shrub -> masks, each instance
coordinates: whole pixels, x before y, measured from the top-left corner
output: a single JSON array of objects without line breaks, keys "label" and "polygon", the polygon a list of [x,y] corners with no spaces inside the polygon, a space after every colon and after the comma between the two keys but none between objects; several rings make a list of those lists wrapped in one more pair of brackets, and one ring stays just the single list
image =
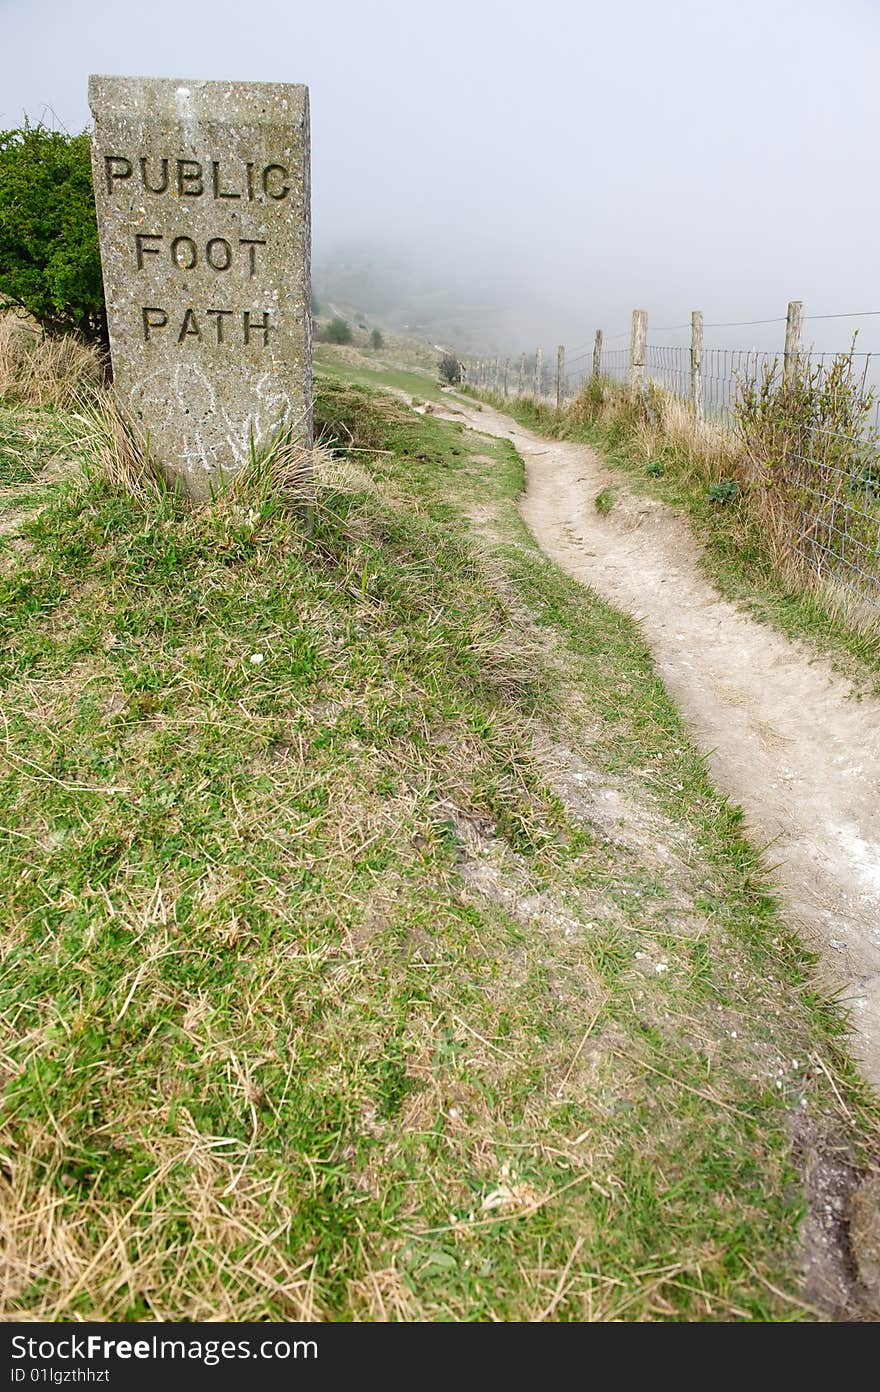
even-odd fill
[{"label": "shrub", "polygon": [[383,336],[382,335],[378,328],[374,328],[371,333],[370,338],[370,345],[374,350],[378,350],[382,348],[384,344]]},{"label": "shrub", "polygon": [[461,382],[461,364],[457,358],[452,354],[446,353],[440,358],[438,366],[441,377],[447,382],[453,386]]},{"label": "shrub", "polygon": [[71,136],[39,126],[0,132],[0,297],[26,310],[47,333],[77,333],[88,342],[107,345],[107,329],[91,171],[89,139],[85,134]]},{"label": "shrub", "polygon": [[325,342],[343,345],[352,343],[352,331],[346,320],[338,316],[332,319],[324,331],[323,336]]},{"label": "shrub", "polygon": [[709,484],[707,492],[707,497],[709,501],[721,504],[737,501],[740,495],[740,490],[737,481],[733,479],[727,479],[722,481]]},{"label": "shrub", "polygon": [[872,484],[877,461],[878,435],[872,424],[875,396],[855,372],[852,351],[834,357],[829,365],[808,363],[786,384],[776,361],[768,365],[761,376],[739,382],[734,412],[741,446],[749,462],[749,481],[777,559],[800,559],[820,574],[840,563],[877,569],[877,519]]}]

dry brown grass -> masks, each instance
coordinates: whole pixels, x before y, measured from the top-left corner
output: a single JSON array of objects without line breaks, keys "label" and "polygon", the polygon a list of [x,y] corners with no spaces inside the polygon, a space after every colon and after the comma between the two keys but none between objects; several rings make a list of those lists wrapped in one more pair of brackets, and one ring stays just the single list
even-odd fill
[{"label": "dry brown grass", "polygon": [[690,460],[694,479],[703,482],[716,482],[726,478],[735,478],[745,484],[748,474],[748,463],[740,442],[734,432],[720,421],[695,421],[688,402],[652,382],[648,400],[657,418],[655,429],[660,440],[664,439]]},{"label": "dry brown grass", "polygon": [[[158,1319],[224,1320],[264,1319],[283,1310],[287,1319],[320,1320],[314,1292],[314,1257],[292,1260],[280,1239],[287,1224],[285,1173],[279,1169],[272,1177],[253,1163],[256,1158],[245,1142],[231,1148],[228,1138],[203,1135],[189,1117],[184,1117],[179,1137],[170,1143],[133,1203],[107,1202],[97,1190],[74,1201],[64,1193],[72,1182],[66,1170],[63,1146],[57,1144],[51,1172],[28,1153],[9,1156],[7,1176],[0,1177],[0,1286],[3,1292],[0,1319],[57,1320],[76,1318],[85,1300],[97,1319],[126,1319],[134,1291],[144,1307],[140,1315]],[[184,1167],[189,1177],[176,1205],[169,1201],[167,1186],[171,1172]],[[61,1139],[65,1119],[55,1117]]]},{"label": "dry brown grass", "polygon": [[570,408],[573,419],[605,430],[626,434],[638,452],[648,463],[670,449],[674,450],[681,466],[692,482],[710,483],[733,477],[745,488],[749,475],[749,462],[741,443],[733,431],[719,421],[696,421],[690,404],[658,383],[651,382],[643,399],[608,378],[586,384]]},{"label": "dry brown grass", "polygon": [[[151,500],[168,490],[171,483],[153,454],[149,435],[137,424],[113,390],[89,385],[75,393],[69,447],[80,459],[87,480],[102,479],[136,499]],[[313,504],[315,500],[315,470],[320,448],[304,444],[296,424],[282,428],[261,448],[252,447],[249,463],[241,470],[224,481],[223,491],[213,501],[234,508],[259,504],[270,498],[285,504]]]},{"label": "dry brown grass", "polygon": [[103,363],[98,349],[70,335],[50,337],[42,333],[30,319],[7,310],[0,317],[0,396],[29,406],[65,408],[72,406],[83,388],[99,383],[103,376]]},{"label": "dry brown grass", "polygon": [[74,397],[75,410],[72,418],[71,447],[81,460],[84,473],[89,480],[103,479],[134,497],[153,499],[166,490],[165,479],[159,466],[152,456],[149,438],[130,417],[113,391],[93,386],[79,388]]}]

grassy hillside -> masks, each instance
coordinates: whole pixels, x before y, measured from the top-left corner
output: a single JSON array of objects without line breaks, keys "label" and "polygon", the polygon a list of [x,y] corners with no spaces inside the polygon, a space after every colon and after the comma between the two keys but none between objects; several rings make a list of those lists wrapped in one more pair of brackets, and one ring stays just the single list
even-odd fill
[{"label": "grassy hillside", "polygon": [[387,392],[406,395],[419,401],[427,400],[437,403],[448,403],[437,378],[435,362],[430,368],[424,367],[402,366],[398,363],[388,366],[387,354],[381,353],[369,358],[360,353],[351,353],[326,345],[319,345],[316,351],[316,366],[321,375],[339,382],[383,389]]},{"label": "grassy hillside", "polygon": [[335,454],[321,459],[314,531],[270,494],[191,511],[170,497],[138,498],[77,474],[63,415],[4,407],[2,450],[34,466],[9,474],[0,566],[4,746],[0,761],[0,848],[4,886],[0,1037],[5,1085],[1,1185],[5,1317],[129,1319],[798,1319],[816,1312],[864,1314],[842,1222],[813,1211],[806,1238],[822,1254],[804,1278],[797,1253],[799,1223],[831,1154],[843,1197],[876,1147],[876,1117],[839,1045],[840,1018],[815,995],[808,955],[779,917],[737,813],[715,793],[631,622],[567,579],[536,551],[515,510],[523,468],[512,447],[412,410],[335,369],[321,376],[317,415]]}]

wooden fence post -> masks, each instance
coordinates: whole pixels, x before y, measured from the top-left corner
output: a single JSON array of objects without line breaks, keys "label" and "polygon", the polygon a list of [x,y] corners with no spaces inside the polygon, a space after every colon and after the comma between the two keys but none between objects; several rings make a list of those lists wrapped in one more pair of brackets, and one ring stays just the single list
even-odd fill
[{"label": "wooden fence post", "polygon": [[519,369],[518,392],[518,396],[521,397],[525,394],[525,352],[521,353]]},{"label": "wooden fence post", "polygon": [[561,413],[563,405],[565,380],[564,375],[565,349],[563,345],[559,345],[557,351],[556,390],[556,408],[557,414]]},{"label": "wooden fence post", "polygon": [[536,402],[540,399],[543,386],[542,350],[539,346],[536,350],[533,389],[533,396]]},{"label": "wooden fence post", "polygon": [[631,365],[630,378],[632,391],[639,395],[644,395],[647,322],[647,310],[634,309],[632,317],[631,355]]},{"label": "wooden fence post", "polygon": [[699,425],[704,419],[702,371],[703,361],[703,315],[701,311],[693,311],[691,323],[691,398],[695,425]]},{"label": "wooden fence post", "polygon": [[798,361],[801,348],[801,341],[803,310],[803,301],[793,301],[788,304],[786,327],[783,380],[786,387],[793,385],[798,373]]},{"label": "wooden fence post", "polygon": [[508,396],[508,384],[510,364],[510,358],[506,358],[504,361],[503,378],[503,395],[506,400]]},{"label": "wooden fence post", "polygon": [[592,366],[592,374],[594,378],[598,378],[601,373],[601,362],[603,342],[603,329],[597,329],[595,333]]}]

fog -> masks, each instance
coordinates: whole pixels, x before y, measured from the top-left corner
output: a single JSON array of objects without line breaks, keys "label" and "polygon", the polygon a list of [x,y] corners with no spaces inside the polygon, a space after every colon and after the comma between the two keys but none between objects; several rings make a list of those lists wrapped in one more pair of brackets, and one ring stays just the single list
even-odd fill
[{"label": "fog", "polygon": [[[89,72],[306,82],[312,102],[314,248],[318,291],[467,350],[512,352],[565,342],[573,352],[603,326],[609,346],[624,343],[633,306],[648,308],[650,341],[682,343],[691,309],[702,308],[707,322],[738,325],[707,330],[706,345],[776,347],[784,326],[738,323],[783,316],[788,299],[803,299],[808,316],[880,310],[875,244],[880,194],[875,152],[880,121],[880,6],[867,0],[744,0],[734,5],[701,0],[603,0],[444,0],[332,0],[311,4],[278,0],[155,0],[139,6],[91,0],[1,0],[0,125],[44,119],[73,131],[88,125],[87,78]],[[860,327],[860,348],[880,349],[879,317],[807,320],[807,339],[821,349],[847,346],[852,327]]]}]

